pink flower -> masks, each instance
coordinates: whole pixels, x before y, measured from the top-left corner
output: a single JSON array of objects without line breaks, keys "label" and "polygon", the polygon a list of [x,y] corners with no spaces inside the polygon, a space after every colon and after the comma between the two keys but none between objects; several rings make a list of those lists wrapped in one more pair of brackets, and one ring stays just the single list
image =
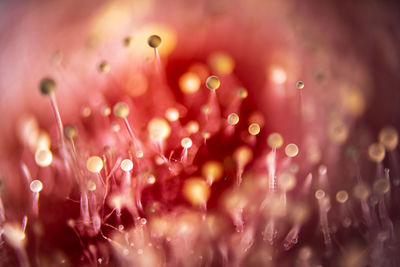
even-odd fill
[{"label": "pink flower", "polygon": [[79,5],[68,1],[33,3],[3,3],[1,11],[0,111],[3,115],[0,143],[0,172],[2,185],[0,201],[1,266],[267,266],[271,265],[290,266],[397,266],[399,165],[397,148],[399,116],[396,111],[399,94],[394,88],[398,82],[399,65],[396,60],[398,41],[396,5],[372,3],[322,3],[312,0],[308,5],[295,1],[120,1],[88,1]]}]

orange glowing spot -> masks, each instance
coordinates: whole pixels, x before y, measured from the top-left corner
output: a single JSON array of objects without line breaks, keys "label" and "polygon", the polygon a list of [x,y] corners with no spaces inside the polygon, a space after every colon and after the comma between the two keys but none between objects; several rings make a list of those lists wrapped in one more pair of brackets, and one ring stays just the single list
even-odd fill
[{"label": "orange glowing spot", "polygon": [[231,190],[226,193],[223,200],[223,203],[227,211],[238,210],[236,209],[240,210],[243,209],[246,205],[248,201],[245,196],[241,193],[237,191]]},{"label": "orange glowing spot", "polygon": [[41,150],[50,150],[51,142],[51,140],[49,134],[45,131],[41,130],[43,131],[40,131],[39,135],[36,142],[36,151]]},{"label": "orange glowing spot", "polygon": [[150,222],[150,226],[152,234],[153,235],[156,237],[158,237],[165,236],[170,230],[170,226],[168,221],[162,218],[158,217],[152,217],[152,219]]},{"label": "orange glowing spot", "polygon": [[143,151],[139,150],[140,151],[136,151],[135,156],[138,158],[143,158],[144,154]]},{"label": "orange glowing spot", "polygon": [[288,191],[292,190],[294,188],[296,184],[296,180],[293,174],[289,172],[283,172],[278,175],[277,180],[278,187],[285,192]]},{"label": "orange glowing spot", "polygon": [[395,149],[397,147],[398,143],[398,133],[396,129],[392,127],[389,126],[384,128],[379,132],[379,138],[378,136],[379,141],[387,150],[391,151]]},{"label": "orange glowing spot", "polygon": [[201,81],[199,76],[195,73],[191,72],[185,72],[179,79],[179,87],[184,94],[191,94],[196,93],[199,89],[201,85]]},{"label": "orange glowing spot", "polygon": [[385,156],[385,148],[382,144],[374,143],[370,145],[368,149],[368,153],[370,160],[371,160],[378,163],[383,161],[383,160]]},{"label": "orange glowing spot", "polygon": [[211,135],[209,132],[203,132],[202,134],[203,138],[207,140],[208,139],[212,136]]},{"label": "orange glowing spot", "polygon": [[147,127],[150,138],[154,141],[162,141],[168,138],[170,134],[171,130],[170,126],[167,121],[161,118],[154,118],[149,122],[148,127]]},{"label": "orange glowing spot", "polygon": [[151,7],[152,0],[148,1],[143,1],[130,3],[124,2],[109,2],[99,5],[98,8],[92,10],[91,18],[89,26],[87,30],[89,35],[90,43],[93,46],[98,45],[113,38],[117,32],[119,32],[122,28],[127,27],[131,23],[132,16],[136,17],[148,12]]},{"label": "orange glowing spot", "polygon": [[310,259],[313,253],[313,252],[311,248],[307,246],[302,247],[299,251],[298,256],[300,260],[305,261],[306,261]]},{"label": "orange glowing spot", "polygon": [[286,72],[283,68],[276,66],[275,66],[270,69],[270,79],[271,79],[273,83],[278,84],[284,84],[287,80],[287,76]]},{"label": "orange glowing spot", "polygon": [[233,60],[232,56],[225,52],[215,52],[209,56],[208,61],[209,64],[214,72],[219,75],[225,75],[230,74],[233,72],[235,65],[234,58]]},{"label": "orange glowing spot", "polygon": [[245,166],[243,165],[246,165],[251,161],[253,157],[253,153],[251,149],[249,147],[245,146],[241,146],[234,151],[233,157],[237,164]]},{"label": "orange glowing spot", "polygon": [[248,97],[248,91],[246,89],[242,88],[237,91],[237,95],[241,98],[244,99]]},{"label": "orange glowing spot", "polygon": [[342,105],[349,115],[351,115],[355,117],[358,117],[364,113],[366,106],[366,102],[365,98],[363,94],[360,90],[355,89],[343,88],[341,91],[341,99]]},{"label": "orange glowing spot", "polygon": [[220,86],[221,83],[219,78],[216,76],[209,76],[206,81],[206,87],[211,90],[217,90]]},{"label": "orange glowing spot", "polygon": [[205,177],[208,184],[211,184],[221,179],[223,174],[223,168],[222,164],[216,161],[207,161],[202,167],[202,173],[203,177]]},{"label": "orange glowing spot", "polygon": [[178,110],[175,108],[168,108],[165,113],[165,118],[166,116],[167,120],[172,121],[170,122],[176,121],[178,120],[180,115]]},{"label": "orange glowing spot", "polygon": [[210,188],[204,180],[200,178],[194,178],[196,177],[188,179],[184,182],[183,189],[183,194],[187,201],[188,200],[192,205],[197,206],[202,206],[206,204],[211,194],[211,192]]},{"label": "orange glowing spot", "polygon": [[370,188],[367,184],[363,183],[359,183],[354,187],[353,192],[354,196],[360,200],[365,200],[369,197],[371,193],[371,189]]},{"label": "orange glowing spot", "polygon": [[194,134],[198,132],[199,130],[199,126],[198,122],[194,121],[190,121],[186,124],[185,128],[189,134]]},{"label": "orange glowing spot", "polygon": [[41,167],[45,167],[50,166],[53,160],[53,156],[51,151],[46,149],[40,149],[42,150],[38,150],[35,154],[35,161],[37,165]]},{"label": "orange glowing spot", "polygon": [[121,195],[116,194],[111,196],[110,196],[108,200],[109,205],[115,208],[120,210],[122,207],[123,203],[123,199]]},{"label": "orange glowing spot", "polygon": [[111,127],[112,131],[117,132],[121,131],[120,130],[120,125],[118,123],[114,122],[111,124]]},{"label": "orange glowing spot", "polygon": [[110,115],[111,113],[111,108],[107,106],[105,108],[104,106],[101,110],[101,114],[106,117]]},{"label": "orange glowing spot", "polygon": [[15,225],[10,223],[6,223],[3,227],[2,232],[6,239],[9,244],[15,248],[23,248],[26,242],[25,234],[19,225]]},{"label": "orange glowing spot", "polygon": [[154,184],[156,181],[156,177],[153,175],[149,175],[146,180],[148,184]]}]

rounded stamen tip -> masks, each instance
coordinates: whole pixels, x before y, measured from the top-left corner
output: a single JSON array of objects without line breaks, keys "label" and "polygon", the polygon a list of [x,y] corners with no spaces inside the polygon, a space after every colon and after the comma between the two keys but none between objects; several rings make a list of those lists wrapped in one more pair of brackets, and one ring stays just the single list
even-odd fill
[{"label": "rounded stamen tip", "polygon": [[65,136],[69,139],[72,139],[76,137],[78,133],[78,132],[75,126],[71,125],[67,125],[66,127],[65,125],[64,132]]},{"label": "rounded stamen tip", "polygon": [[211,90],[217,90],[220,86],[220,81],[218,77],[214,76],[211,76],[207,78],[206,83],[206,87]]},{"label": "rounded stamen tip", "polygon": [[48,95],[56,90],[56,82],[51,78],[50,78],[46,77],[48,78],[43,78],[40,83],[39,89],[40,89],[41,94],[46,95]]},{"label": "rounded stamen tip", "polygon": [[98,68],[99,72],[104,73],[109,73],[111,69],[110,65],[105,61],[102,61],[98,66]]},{"label": "rounded stamen tip", "polygon": [[248,128],[248,130],[249,134],[255,136],[253,135],[258,135],[260,132],[260,128],[259,124],[255,123],[252,123]]},{"label": "rounded stamen tip", "polygon": [[272,148],[276,148],[274,149],[281,147],[283,144],[283,140],[282,136],[278,133],[273,133],[268,136],[267,141],[268,145]]},{"label": "rounded stamen tip", "polygon": [[129,114],[129,108],[127,104],[123,102],[118,102],[118,103],[114,105],[113,112],[116,117],[122,118],[126,118]]},{"label": "rounded stamen tip", "polygon": [[160,36],[156,35],[151,35],[148,39],[147,41],[149,46],[153,48],[158,48],[161,44],[162,40],[161,40]]},{"label": "rounded stamen tip", "polygon": [[96,173],[100,173],[103,167],[103,162],[101,158],[97,156],[92,156],[90,157],[89,157],[86,164],[87,168],[90,172]]},{"label": "rounded stamen tip", "polygon": [[298,81],[296,84],[296,88],[299,89],[303,89],[305,85],[303,81]]},{"label": "rounded stamen tip", "polygon": [[239,121],[239,116],[235,113],[230,113],[227,118],[228,123],[231,125],[236,125]]}]

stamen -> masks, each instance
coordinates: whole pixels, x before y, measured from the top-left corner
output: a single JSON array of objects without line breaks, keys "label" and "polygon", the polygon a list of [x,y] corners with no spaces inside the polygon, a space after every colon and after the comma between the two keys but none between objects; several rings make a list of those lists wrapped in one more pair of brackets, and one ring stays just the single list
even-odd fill
[{"label": "stamen", "polygon": [[327,214],[330,208],[330,201],[329,197],[326,196],[324,191],[320,189],[316,191],[315,196],[318,201],[319,206],[320,218],[320,222],[324,238],[324,242],[326,246],[330,247],[332,242],[331,241],[330,230],[328,224],[328,219]]},{"label": "stamen", "polygon": [[39,88],[40,88],[40,92],[44,95],[48,95],[50,98],[50,100],[54,115],[55,116],[58,129],[60,143],[61,145],[61,150],[64,150],[65,147],[63,133],[64,133],[63,126],[58,106],[56,100],[55,95],[56,85],[55,81],[51,78],[45,78],[41,80]]},{"label": "stamen", "polygon": [[129,134],[131,137],[136,151],[142,151],[140,142],[136,137],[133,131],[127,118],[127,115],[128,117],[130,111],[128,106],[126,103],[122,102],[119,102],[115,104],[113,108],[113,112],[116,117],[123,119],[125,125],[127,129]]},{"label": "stamen", "polygon": [[211,76],[207,78],[206,83],[207,88],[213,91],[217,90],[220,86],[221,83],[220,82],[219,78],[215,76]]},{"label": "stamen", "polygon": [[158,152],[165,162],[168,163],[168,161],[164,155],[163,149],[164,143],[164,142],[169,136],[171,132],[171,130],[170,126],[167,121],[161,118],[153,118],[148,124],[147,128],[150,139],[154,142],[158,151]]},{"label": "stamen", "polygon": [[70,140],[70,141],[72,148],[73,154],[76,161],[77,159],[77,155],[74,138],[77,136],[78,132],[75,126],[71,125],[66,125],[66,127],[64,129],[64,133],[68,140]]},{"label": "stamen", "polygon": [[34,213],[37,217],[39,211],[38,208],[39,196],[39,192],[43,189],[43,185],[41,181],[37,180],[33,180],[30,184],[30,189],[33,193],[32,207],[33,215]]},{"label": "stamen", "polygon": [[376,163],[377,165],[377,172],[376,177],[378,178],[382,176],[383,172],[383,167],[382,162],[385,157],[385,146],[381,144],[377,143],[374,143],[370,145],[368,149],[368,153],[370,160]]},{"label": "stamen", "polygon": [[125,180],[124,180],[126,185],[129,186],[130,186],[131,182],[131,174],[130,172],[133,168],[133,164],[131,160],[130,159],[126,159],[122,161],[120,166],[121,168],[125,173]]},{"label": "stamen", "polygon": [[268,145],[272,148],[272,150],[267,156],[267,164],[269,175],[269,189],[270,193],[275,191],[276,181],[275,173],[276,169],[276,149],[281,147],[283,144],[283,140],[282,136],[278,133],[273,133],[268,136],[267,141]]},{"label": "stamen", "polygon": [[260,132],[260,126],[256,123],[252,123],[248,128],[248,130],[249,134],[254,136],[259,134]]},{"label": "stamen", "polygon": [[185,181],[185,182],[183,186],[183,194],[185,197],[191,204],[195,206],[199,206],[205,209],[206,207],[207,202],[210,196],[211,192],[210,188],[204,180],[200,178],[193,177]]},{"label": "stamen", "polygon": [[203,177],[205,177],[207,182],[210,186],[216,181],[220,180],[222,178],[223,172],[223,168],[222,164],[216,161],[207,161],[202,167],[202,173]]},{"label": "stamen", "polygon": [[235,150],[233,156],[237,166],[237,170],[236,174],[237,178],[237,185],[239,186],[242,182],[242,177],[245,166],[251,161],[253,157],[253,153],[251,149],[245,146],[241,146]]},{"label": "stamen", "polygon": [[129,48],[132,47],[133,41],[133,37],[129,36],[125,37],[123,40],[123,44],[124,46]]},{"label": "stamen", "polygon": [[388,126],[384,128],[379,132],[379,136],[378,138],[379,142],[389,151],[392,151],[397,147],[398,143],[398,134],[397,130],[394,127]]},{"label": "stamen", "polygon": [[179,87],[181,91],[185,94],[192,94],[196,93],[200,89],[201,83],[200,77],[195,73],[191,72],[185,72],[179,79]]},{"label": "stamen", "polygon": [[190,138],[186,137],[181,140],[181,145],[183,148],[183,150],[181,156],[181,162],[185,164],[186,164],[187,159],[188,149],[192,147],[192,140]]},{"label": "stamen", "polygon": [[235,125],[238,124],[239,120],[239,116],[235,113],[230,113],[227,118],[227,122],[231,125]]},{"label": "stamen", "polygon": [[42,167],[46,167],[50,166],[53,160],[53,156],[50,150],[38,150],[35,154],[35,161],[38,166]]}]

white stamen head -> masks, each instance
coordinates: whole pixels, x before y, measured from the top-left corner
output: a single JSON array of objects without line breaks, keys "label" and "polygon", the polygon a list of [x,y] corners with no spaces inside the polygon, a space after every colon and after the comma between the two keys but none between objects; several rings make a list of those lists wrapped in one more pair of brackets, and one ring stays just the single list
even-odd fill
[{"label": "white stamen head", "polygon": [[101,158],[97,156],[92,156],[88,158],[86,165],[88,170],[93,173],[100,173],[103,167],[103,162]]},{"label": "white stamen head", "polygon": [[129,159],[124,159],[121,163],[121,165],[120,166],[123,171],[128,172],[132,170],[133,168],[133,164],[131,160]]},{"label": "white stamen head", "polygon": [[50,150],[45,149],[41,149],[35,152],[35,162],[41,167],[45,167],[49,166],[52,162],[53,160],[53,156]]},{"label": "white stamen head", "polygon": [[186,149],[189,149],[192,145],[192,140],[188,137],[186,137],[182,139],[181,142],[181,146]]},{"label": "white stamen head", "polygon": [[33,180],[30,184],[30,190],[35,193],[38,193],[43,189],[43,185],[41,181],[37,180]]}]

